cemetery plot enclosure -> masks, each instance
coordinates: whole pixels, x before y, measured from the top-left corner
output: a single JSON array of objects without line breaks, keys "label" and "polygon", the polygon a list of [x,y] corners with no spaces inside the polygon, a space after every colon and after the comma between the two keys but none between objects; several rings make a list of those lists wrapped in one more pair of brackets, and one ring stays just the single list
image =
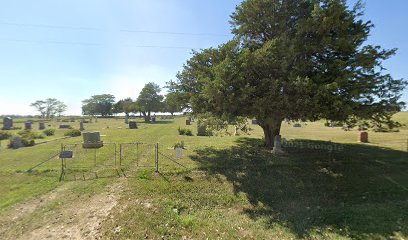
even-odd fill
[{"label": "cemetery plot enclosure", "polygon": [[135,142],[137,143],[123,143],[119,145],[119,165],[120,169],[124,176],[129,177],[134,176],[138,168],[153,168],[158,172],[158,144]]}]

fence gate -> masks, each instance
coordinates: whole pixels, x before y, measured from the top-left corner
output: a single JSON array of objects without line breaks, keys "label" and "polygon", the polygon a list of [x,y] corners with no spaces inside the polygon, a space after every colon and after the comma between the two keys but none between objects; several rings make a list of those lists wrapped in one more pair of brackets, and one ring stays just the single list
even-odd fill
[{"label": "fence gate", "polygon": [[158,172],[158,144],[135,142],[137,143],[124,143],[120,144],[119,151],[120,151],[119,156],[119,165],[120,169],[124,176],[129,177],[134,177],[137,170],[141,168],[150,168],[154,169]]},{"label": "fence gate", "polygon": [[68,180],[76,180],[83,179],[83,180],[116,176],[120,176],[119,172],[117,169],[117,156],[116,143],[104,143],[104,147],[92,149],[83,148],[82,144],[67,144],[61,146],[61,151],[73,151],[73,158],[61,159],[61,179]]}]

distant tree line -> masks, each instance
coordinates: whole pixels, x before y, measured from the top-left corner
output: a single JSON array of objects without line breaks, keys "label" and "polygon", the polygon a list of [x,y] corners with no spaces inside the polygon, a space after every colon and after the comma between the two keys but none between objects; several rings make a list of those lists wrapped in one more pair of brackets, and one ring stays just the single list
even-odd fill
[{"label": "distant tree line", "polygon": [[30,104],[30,106],[36,109],[40,114],[41,118],[51,118],[57,116],[61,116],[67,109],[67,105],[61,101],[58,100],[54,98],[48,98],[44,100],[39,100],[35,102]]},{"label": "distant tree line", "polygon": [[122,99],[116,102],[114,96],[110,94],[104,94],[91,96],[90,98],[82,101],[82,114],[90,116],[100,116],[104,117],[122,113],[128,116],[132,113],[138,113],[143,116],[146,122],[150,122],[152,112],[168,112],[173,115],[174,113],[183,111],[184,107],[182,102],[175,92],[168,93],[166,96],[160,94],[161,90],[160,86],[151,82],[146,84],[134,102],[131,98]]}]

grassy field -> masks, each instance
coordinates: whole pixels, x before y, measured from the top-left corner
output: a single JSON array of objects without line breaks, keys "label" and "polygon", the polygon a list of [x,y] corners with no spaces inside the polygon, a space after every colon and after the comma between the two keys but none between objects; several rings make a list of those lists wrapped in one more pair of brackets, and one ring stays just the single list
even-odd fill
[{"label": "grassy field", "polygon": [[[82,137],[59,140],[32,147],[15,150],[6,149],[4,140],[0,152],[0,235],[4,239],[82,238],[135,239],[293,239],[299,238],[312,239],[408,239],[408,162],[407,143],[408,131],[406,127],[395,133],[369,133],[370,144],[357,143],[358,131],[345,132],[338,128],[324,127],[322,122],[305,123],[302,128],[295,128],[288,124],[283,124],[282,135],[286,140],[285,156],[273,156],[262,147],[262,130],[253,124],[250,135],[233,136],[223,135],[210,137],[180,136],[177,131],[178,127],[190,128],[196,136],[196,125],[185,126],[185,117],[174,120],[161,120],[154,124],[138,123],[139,129],[130,131],[121,119],[99,119],[97,123],[85,124],[86,131],[100,131],[104,143],[126,143],[135,142],[158,143],[160,174],[154,173],[154,168],[141,165],[154,166],[153,145],[146,145],[146,153],[139,151],[141,161],[130,166],[137,170],[127,177],[104,163],[114,163],[115,152],[110,144],[97,152],[98,165],[98,179],[92,179],[88,169],[83,175],[86,180],[81,180],[81,172],[74,170],[68,173],[65,181],[58,182],[61,164],[56,158],[27,173],[28,169],[58,153],[62,143],[68,145],[82,142]],[[174,162],[173,144],[181,141],[185,143],[186,148],[181,159]],[[396,115],[397,120],[408,124],[408,112]],[[79,156],[85,157],[94,153],[78,149]],[[63,136],[64,130],[57,130],[55,138]],[[50,122],[52,128],[56,128],[57,122]],[[130,145],[128,151],[135,149],[134,145]],[[79,122],[69,124],[79,127]]]}]

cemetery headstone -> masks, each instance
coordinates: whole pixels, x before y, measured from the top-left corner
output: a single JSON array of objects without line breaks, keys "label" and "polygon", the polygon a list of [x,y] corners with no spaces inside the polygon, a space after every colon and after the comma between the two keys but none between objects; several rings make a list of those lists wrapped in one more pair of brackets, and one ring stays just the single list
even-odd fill
[{"label": "cemetery headstone", "polygon": [[257,125],[258,124],[257,119],[252,119],[252,123],[253,125]]},{"label": "cemetery headstone", "polygon": [[303,126],[299,123],[296,123],[292,126],[296,128],[300,128]]},{"label": "cemetery headstone", "polygon": [[13,119],[8,117],[7,117],[3,119],[3,129],[5,130],[9,130],[13,128]]},{"label": "cemetery headstone", "polygon": [[45,128],[45,122],[39,122],[39,130],[44,130]]},{"label": "cemetery headstone", "polygon": [[59,127],[61,129],[69,129],[72,127],[70,125],[62,124],[60,124]]},{"label": "cemetery headstone", "polygon": [[24,126],[25,128],[25,130],[31,130],[32,128],[32,122],[25,122]]},{"label": "cemetery headstone", "polygon": [[11,143],[10,143],[12,148],[15,149],[16,149],[20,148],[24,146],[22,142],[22,140],[20,136],[15,136],[11,139]]},{"label": "cemetery headstone", "polygon": [[129,118],[126,114],[125,119],[125,124],[128,124],[129,122]]},{"label": "cemetery headstone", "polygon": [[137,122],[133,121],[129,121],[129,129],[137,129],[138,127],[137,126]]},{"label": "cemetery headstone", "polygon": [[101,141],[100,136],[100,132],[88,132],[82,134],[83,136],[83,148],[99,148],[103,147],[103,141]]},{"label": "cemetery headstone", "polygon": [[198,123],[197,126],[197,136],[205,136],[209,135],[207,133],[207,124],[203,123]]},{"label": "cemetery headstone", "polygon": [[275,135],[274,142],[274,146],[272,152],[274,154],[281,154],[285,152],[282,149],[282,142],[281,137],[282,136],[278,135],[276,137]]},{"label": "cemetery headstone", "polygon": [[156,123],[156,117],[152,117],[152,122],[155,123]]},{"label": "cemetery headstone", "polygon": [[85,130],[84,126],[84,122],[82,120],[80,123],[80,131],[84,131]]},{"label": "cemetery headstone", "polygon": [[368,132],[361,132],[360,134],[359,141],[362,143],[366,143],[370,142],[368,140]]},{"label": "cemetery headstone", "polygon": [[72,122],[75,122],[75,118],[70,118],[71,123]]},{"label": "cemetery headstone", "polygon": [[176,159],[181,159],[182,158],[183,148],[175,148],[176,155]]},{"label": "cemetery headstone", "polygon": [[191,123],[190,119],[186,119],[186,125],[191,125]]}]

